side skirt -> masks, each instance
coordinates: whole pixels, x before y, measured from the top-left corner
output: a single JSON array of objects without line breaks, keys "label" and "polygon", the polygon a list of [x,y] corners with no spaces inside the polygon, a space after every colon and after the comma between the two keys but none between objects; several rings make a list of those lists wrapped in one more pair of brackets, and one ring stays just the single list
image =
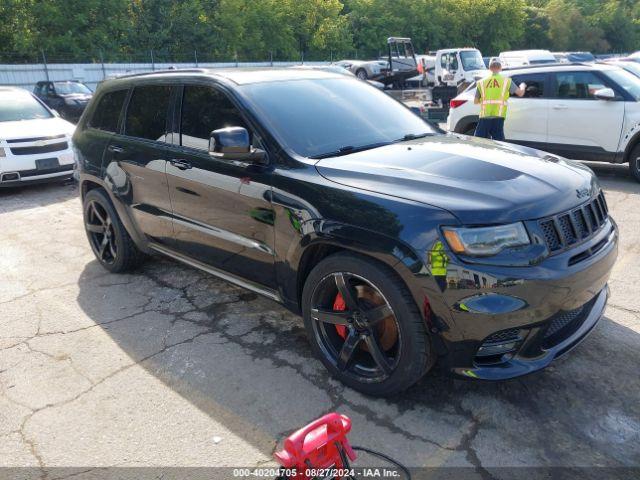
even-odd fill
[{"label": "side skirt", "polygon": [[164,246],[154,243],[150,243],[148,247],[153,250],[190,266],[208,273],[221,279],[269,298],[280,303],[284,303],[282,298],[278,292],[250,281],[244,279],[232,274],[216,268],[177,252]]}]

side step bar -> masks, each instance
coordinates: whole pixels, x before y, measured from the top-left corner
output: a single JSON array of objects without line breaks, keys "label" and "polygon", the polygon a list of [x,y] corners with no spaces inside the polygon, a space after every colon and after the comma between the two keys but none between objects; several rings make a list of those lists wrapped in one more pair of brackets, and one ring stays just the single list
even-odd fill
[{"label": "side step bar", "polygon": [[223,271],[177,252],[165,246],[150,242],[149,247],[158,252],[190,266],[206,272],[221,279],[242,287],[281,303],[283,303],[282,298],[278,292],[250,281],[241,278],[228,272]]}]

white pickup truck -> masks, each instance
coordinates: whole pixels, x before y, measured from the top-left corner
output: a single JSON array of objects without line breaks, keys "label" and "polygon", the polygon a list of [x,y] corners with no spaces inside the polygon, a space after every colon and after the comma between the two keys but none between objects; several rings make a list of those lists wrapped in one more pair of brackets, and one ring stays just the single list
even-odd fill
[{"label": "white pickup truck", "polygon": [[435,65],[435,86],[454,86],[460,89],[465,87],[477,79],[485,76],[489,73],[482,58],[480,51],[474,48],[455,48],[438,50],[436,54]]}]

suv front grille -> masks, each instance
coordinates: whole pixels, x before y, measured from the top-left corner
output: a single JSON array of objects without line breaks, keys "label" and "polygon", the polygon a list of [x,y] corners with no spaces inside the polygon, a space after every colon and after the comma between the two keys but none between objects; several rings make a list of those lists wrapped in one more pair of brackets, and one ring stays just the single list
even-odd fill
[{"label": "suv front grille", "polygon": [[542,231],[546,245],[552,253],[571,246],[591,237],[606,221],[608,217],[608,210],[604,196],[602,191],[596,198],[581,207],[550,217],[540,220],[539,225]]},{"label": "suv front grille", "polygon": [[10,149],[12,154],[17,155],[26,155],[48,153],[65,150],[68,148],[67,142],[61,142],[38,146],[12,147]]}]

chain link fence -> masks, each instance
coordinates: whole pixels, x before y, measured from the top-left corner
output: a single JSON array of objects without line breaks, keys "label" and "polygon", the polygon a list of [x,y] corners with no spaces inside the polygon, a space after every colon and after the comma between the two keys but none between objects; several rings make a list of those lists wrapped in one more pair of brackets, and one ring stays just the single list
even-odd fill
[{"label": "chain link fence", "polygon": [[53,81],[76,80],[81,81],[94,90],[101,81],[123,75],[170,69],[201,68],[263,67],[305,65],[327,65],[343,59],[374,59],[383,56],[385,52],[356,51],[340,52],[312,52],[300,53],[296,56],[284,56],[270,53],[262,58],[252,58],[243,54],[222,58],[194,50],[190,52],[165,52],[152,50],[130,54],[107,55],[102,53],[50,54],[43,50],[34,53],[0,52],[0,85],[21,87],[32,91],[38,81]]}]

